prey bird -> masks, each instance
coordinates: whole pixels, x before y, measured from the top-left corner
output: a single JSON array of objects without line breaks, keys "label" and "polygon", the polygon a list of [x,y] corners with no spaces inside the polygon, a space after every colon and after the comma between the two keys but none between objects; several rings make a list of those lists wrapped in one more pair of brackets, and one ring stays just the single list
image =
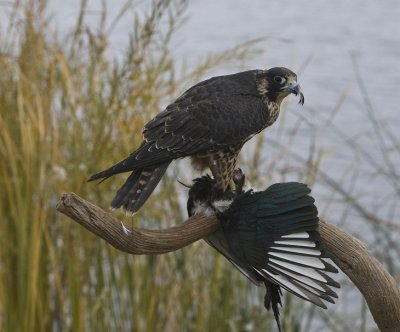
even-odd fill
[{"label": "prey bird", "polygon": [[189,191],[189,197],[187,205],[189,216],[199,213],[216,214],[221,224],[221,229],[204,238],[207,243],[223,255],[241,272],[252,282],[258,286],[263,284],[266,289],[264,304],[267,310],[272,309],[280,332],[279,305],[281,305],[281,287],[293,294],[322,308],[327,308],[324,301],[333,303],[337,295],[330,287],[341,287],[326,272],[338,273],[337,269],[323,259],[325,255],[317,229],[319,220],[317,210],[314,204],[314,199],[309,195],[310,189],[304,184],[294,182],[274,184],[264,191],[256,192],[242,192],[243,174],[235,170],[233,179],[237,186],[236,191],[228,190],[222,199],[212,200],[211,194],[216,181],[209,176],[204,176],[194,180],[194,184]]},{"label": "prey bird", "polygon": [[229,75],[214,77],[196,84],[146,124],[143,130],[143,141],[139,147],[126,158],[107,169],[91,176],[88,180],[106,179],[116,174],[127,172],[132,172],[118,191],[111,204],[111,208],[116,209],[122,207],[126,210],[133,213],[139,210],[156,187],[172,160],[186,157],[190,157],[195,168],[201,170],[209,167],[215,180],[212,191],[215,197],[221,196],[229,188],[238,155],[243,145],[255,135],[274,123],[278,117],[282,100],[292,93],[300,97],[299,103],[304,104],[304,97],[300,90],[296,74],[287,68],[278,67],[267,70],[251,70]]}]

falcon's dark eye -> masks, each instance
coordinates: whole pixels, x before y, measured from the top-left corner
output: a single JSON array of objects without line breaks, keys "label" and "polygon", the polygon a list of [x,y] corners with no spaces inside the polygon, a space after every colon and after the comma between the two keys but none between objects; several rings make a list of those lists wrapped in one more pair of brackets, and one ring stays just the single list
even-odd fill
[{"label": "falcon's dark eye", "polygon": [[274,79],[275,82],[280,83],[280,84],[284,82],[284,78],[283,78],[280,76],[275,76]]}]

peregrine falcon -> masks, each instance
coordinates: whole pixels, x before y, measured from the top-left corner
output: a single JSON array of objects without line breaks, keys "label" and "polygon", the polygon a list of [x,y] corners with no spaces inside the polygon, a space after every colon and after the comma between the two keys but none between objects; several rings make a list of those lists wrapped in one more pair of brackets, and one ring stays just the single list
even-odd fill
[{"label": "peregrine falcon", "polygon": [[[309,195],[310,189],[304,184],[294,182],[274,184],[264,191],[256,192],[249,191],[244,193],[239,189],[227,191],[222,200],[213,200],[209,198],[215,182],[209,175],[194,180],[194,184],[189,191],[189,197],[187,205],[189,216],[199,213],[216,214],[221,224],[221,229],[204,238],[206,242],[223,255],[241,272],[252,282],[257,285],[263,285],[267,288],[264,303],[267,310],[272,309],[280,332],[279,305],[281,305],[281,287],[295,295],[316,305],[326,309],[325,301],[333,303],[337,295],[330,287],[341,287],[326,272],[338,273],[337,269],[324,260],[324,251],[321,245],[317,230],[318,224],[318,213],[314,203],[314,199]],[[239,178],[235,169],[234,180]]]},{"label": "peregrine falcon", "polygon": [[126,158],[107,169],[91,176],[88,180],[106,179],[118,173],[131,172],[125,183],[118,191],[111,204],[112,209],[122,208],[133,213],[139,210],[156,187],[172,160],[186,157],[190,157],[195,168],[202,170],[209,167],[216,181],[213,189],[214,197],[223,194],[229,187],[238,155],[244,143],[277,120],[282,100],[291,93],[301,96],[299,103],[304,104],[304,97],[300,90],[296,74],[287,68],[277,67],[267,70],[251,70],[229,75],[214,77],[196,84],[146,124],[143,130],[143,141],[139,147]]}]

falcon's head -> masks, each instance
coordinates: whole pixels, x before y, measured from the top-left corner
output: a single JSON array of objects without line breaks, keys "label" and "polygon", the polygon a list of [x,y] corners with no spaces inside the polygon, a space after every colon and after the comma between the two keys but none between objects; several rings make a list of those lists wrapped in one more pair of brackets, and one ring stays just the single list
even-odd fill
[{"label": "falcon's head", "polygon": [[284,67],[275,67],[268,70],[259,72],[257,76],[257,81],[258,89],[261,94],[266,96],[268,100],[276,102],[280,104],[285,97],[292,93],[300,97],[299,103],[303,105],[304,103],[304,96],[300,89],[300,86],[297,82],[297,75],[290,70]]}]

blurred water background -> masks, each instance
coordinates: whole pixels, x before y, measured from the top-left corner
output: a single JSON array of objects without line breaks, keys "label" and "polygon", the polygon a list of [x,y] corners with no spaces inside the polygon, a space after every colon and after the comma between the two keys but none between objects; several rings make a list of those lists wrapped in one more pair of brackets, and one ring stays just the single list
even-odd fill
[{"label": "blurred water background", "polygon": [[[241,165],[255,187],[265,187],[274,182],[285,181],[302,181],[311,185],[321,217],[342,227],[363,240],[391,273],[398,278],[400,250],[399,246],[400,208],[398,203],[400,195],[400,117],[398,85],[400,81],[400,4],[394,0],[380,2],[369,0],[338,1],[316,0],[290,1],[217,1],[205,0],[201,1],[172,1],[172,6],[166,8],[178,22],[178,27],[165,46],[174,64],[173,79],[179,81],[154,104],[161,108],[150,110],[153,114],[169,103],[187,87],[178,85],[180,80],[191,84],[207,77],[249,69],[285,66],[297,72],[305,97],[305,106],[300,108],[295,97],[288,98],[277,124],[268,129],[262,139],[250,141],[242,155]],[[339,294],[340,298],[337,305],[330,305],[328,311],[323,313],[288,297],[284,300],[298,310],[308,309],[308,316],[287,312],[294,323],[286,325],[289,331],[374,331],[374,324],[361,297],[344,275],[340,275],[343,286]],[[135,2],[121,11],[127,1],[106,1],[107,20],[105,24],[108,35],[104,56],[112,61],[123,62],[136,22],[145,18],[151,7],[150,2]],[[81,1],[73,0],[66,2],[51,0],[47,12],[51,25],[61,37],[75,27],[80,11]],[[177,192],[179,199],[173,205],[153,204],[153,210],[176,207],[178,213],[162,212],[166,215],[184,218],[184,204],[186,192],[175,182],[176,178],[188,183],[196,174],[186,171],[186,161],[179,161],[169,173],[171,180],[163,185]],[[84,27],[95,34],[103,17],[103,6],[100,2],[88,1]],[[262,316],[262,312],[240,324],[233,318],[244,314],[242,308],[232,309],[229,325],[221,325],[221,331],[228,326],[233,330],[258,331],[257,319]],[[169,260],[174,260],[173,266],[179,266],[179,259],[186,264],[198,265],[192,251],[185,254],[171,254]],[[255,303],[261,307],[259,291],[243,285],[246,281],[237,276],[238,282],[246,291],[244,298],[255,296]],[[124,270],[146,263],[157,269],[156,259],[149,263],[150,257],[140,261],[130,257]],[[82,159],[81,168],[74,176],[86,178],[90,171],[99,170],[98,165],[87,165]],[[84,192],[116,190],[105,183],[100,186],[80,185]],[[149,212],[151,216],[143,216],[141,222],[146,225],[157,225],[156,212]],[[68,330],[76,317],[65,322],[49,324],[54,328]],[[125,137],[123,146],[118,148],[117,154],[122,156],[129,152],[130,139]],[[224,264],[214,257],[205,263],[212,271]],[[171,25],[170,18],[162,20],[159,27],[160,34],[166,33]],[[125,294],[114,295],[113,299],[118,302],[120,297],[139,296],[136,289]],[[105,167],[117,160],[105,154],[100,159]],[[140,310],[142,301],[127,300],[122,302]],[[146,322],[138,325],[128,322],[124,327],[146,330]],[[6,20],[12,8],[3,4],[2,15]],[[69,174],[66,166],[58,163],[58,173]],[[117,310],[108,314],[113,320],[122,319]],[[195,253],[201,250],[212,257],[211,249],[195,247]],[[221,268],[226,273],[237,273],[227,264]],[[139,138],[139,124],[131,132]],[[93,305],[101,305],[102,294]],[[235,54],[225,59],[218,54]],[[153,52],[163,54],[162,46]],[[100,193],[93,196],[106,201]],[[192,326],[181,330],[197,330]],[[129,134],[129,122],[125,132]],[[112,21],[121,14],[120,20]],[[73,190],[67,186],[62,190]],[[116,258],[114,268],[119,264]],[[139,118],[143,121],[149,116]]]}]

